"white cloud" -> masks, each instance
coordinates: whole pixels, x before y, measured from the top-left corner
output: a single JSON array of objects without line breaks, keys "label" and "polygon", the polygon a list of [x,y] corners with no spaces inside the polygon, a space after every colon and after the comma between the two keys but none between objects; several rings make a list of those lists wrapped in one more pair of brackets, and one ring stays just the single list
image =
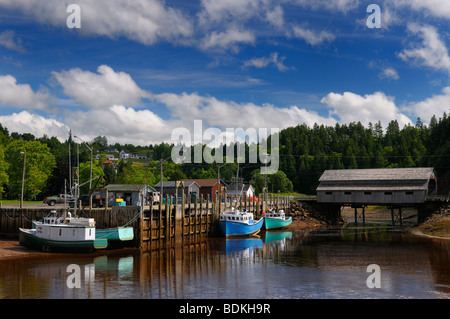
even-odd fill
[{"label": "white cloud", "polygon": [[398,0],[396,1],[389,1],[394,5],[398,7],[407,7],[412,9],[418,11],[425,13],[426,15],[430,14],[435,17],[441,18],[450,19],[450,6],[448,0]]},{"label": "white cloud", "polygon": [[49,97],[47,93],[39,91],[35,93],[28,84],[17,84],[16,78],[11,75],[6,75],[4,76],[0,76],[0,104],[22,108],[41,109],[46,109],[50,107],[48,100]]},{"label": "white cloud", "polygon": [[17,37],[16,36],[14,31],[12,30],[7,30],[1,33],[0,34],[0,45],[2,45],[11,50],[17,51],[22,53],[26,51],[24,47],[23,46],[22,39]]},{"label": "white cloud", "polygon": [[284,23],[284,11],[281,6],[277,5],[271,10],[267,10],[266,13],[266,20],[272,25],[279,28],[283,27]]},{"label": "white cloud", "polygon": [[180,94],[167,93],[154,96],[157,101],[166,105],[171,112],[173,119],[182,119],[184,123],[193,123],[194,120],[202,120],[212,127],[218,127],[222,129],[241,127],[245,129],[250,127],[257,128],[284,128],[304,123],[311,126],[315,123],[333,124],[337,121],[331,118],[325,118],[312,111],[301,109],[296,106],[292,106],[288,108],[279,108],[269,104],[258,105],[251,103],[238,103],[231,101],[227,101],[219,100],[214,97],[201,96],[196,93],[189,94],[187,93]]},{"label": "white cloud", "polygon": [[408,30],[422,39],[422,43],[418,45],[412,45],[412,49],[405,49],[397,55],[405,61],[411,61],[439,70],[443,70],[450,74],[450,57],[446,45],[440,38],[436,28],[429,26],[424,26],[414,23],[410,23],[408,26]]},{"label": "white cloud", "polygon": [[99,135],[106,136],[110,143],[130,143],[136,145],[146,145],[153,143],[169,140],[172,128],[170,122],[163,120],[151,111],[145,109],[139,110],[121,105],[114,105],[104,109],[93,109],[85,112],[79,111],[73,113],[67,116],[67,123],[75,134],[84,134],[87,140]]},{"label": "white cloud", "polygon": [[[193,24],[190,18],[186,16],[179,10],[166,6],[164,1],[156,0],[137,1],[133,0],[98,0],[94,1],[84,0],[76,0],[81,9],[81,28],[79,32],[90,35],[103,36],[114,38],[123,36],[146,45],[150,45],[162,40],[166,41],[177,42],[191,36],[193,32]],[[44,1],[38,0],[0,0],[0,7],[8,9],[18,10],[42,23],[67,28],[66,21],[69,15],[66,11],[67,6],[74,2],[70,0],[48,0]]]},{"label": "white cloud", "polygon": [[227,50],[230,49],[236,52],[239,50],[239,44],[254,44],[256,39],[256,38],[253,32],[246,30],[241,30],[235,27],[231,27],[223,32],[213,32],[208,35],[203,39],[201,44],[201,48],[204,49],[218,48]]},{"label": "white cloud", "polygon": [[396,106],[392,97],[388,97],[382,92],[376,92],[373,94],[368,94],[363,96],[350,92],[344,92],[343,94],[335,93],[330,93],[320,101],[332,109],[331,114],[337,115],[342,123],[360,122],[364,125],[368,125],[369,121],[373,123],[379,121],[386,127],[389,122],[393,120],[397,120],[400,126],[413,123],[408,117],[401,113],[397,106]]},{"label": "white cloud", "polygon": [[66,95],[72,98],[77,102],[82,105],[89,108],[99,108],[111,106],[115,104],[138,105],[143,98],[151,99],[151,93],[141,89],[138,86],[128,73],[121,72],[117,72],[107,65],[102,65],[97,68],[97,73],[94,73],[76,68],[66,71],[52,73],[57,82],[62,86]]},{"label": "white cloud", "polygon": [[267,67],[269,64],[273,64],[279,71],[284,71],[289,70],[289,66],[288,68],[284,63],[285,57],[280,57],[279,59],[278,52],[273,52],[269,57],[253,58],[249,60],[244,61],[244,67],[248,67],[263,68]]},{"label": "white cloud", "polygon": [[390,79],[397,80],[400,78],[398,73],[394,68],[390,67],[386,67],[380,72],[379,77],[382,79]]},{"label": "white cloud", "polygon": [[446,111],[448,115],[450,111],[450,85],[442,90],[443,94],[441,95],[435,95],[420,102],[410,104],[407,109],[415,114],[421,118],[425,122],[429,121],[434,114],[436,117],[440,117]]},{"label": "white cloud", "polygon": [[45,135],[49,136],[49,137],[53,136],[57,137],[61,142],[68,138],[69,128],[64,124],[56,120],[43,117],[39,115],[33,114],[27,111],[23,111],[19,113],[14,113],[10,115],[0,116],[0,123],[8,128],[9,132],[27,133],[31,133],[36,137],[41,137]]},{"label": "white cloud", "polygon": [[307,28],[303,28],[298,26],[294,26],[293,31],[294,37],[299,38],[304,40],[308,43],[313,46],[318,45],[324,42],[330,42],[334,40],[335,36],[332,34],[326,31],[320,31],[320,32],[312,30]]},{"label": "white cloud", "polygon": [[201,10],[198,14],[198,18],[200,25],[204,26],[206,25],[229,24],[233,24],[237,23],[242,24],[252,18],[256,18],[263,21],[268,22],[273,26],[280,27],[284,24],[284,11],[280,5],[273,5],[272,1],[262,0],[201,0]]},{"label": "white cloud", "polygon": [[324,9],[330,11],[338,11],[344,13],[346,13],[359,7],[359,0],[294,0],[295,4],[316,10]]}]

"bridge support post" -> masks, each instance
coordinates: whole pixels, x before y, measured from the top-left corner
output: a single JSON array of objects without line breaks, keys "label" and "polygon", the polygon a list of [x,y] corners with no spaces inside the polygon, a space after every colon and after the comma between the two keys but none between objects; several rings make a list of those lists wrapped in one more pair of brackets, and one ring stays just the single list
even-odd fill
[{"label": "bridge support post", "polygon": [[[353,206],[354,208],[355,224],[359,223],[358,222],[358,206]],[[364,226],[365,224],[365,210],[366,206],[363,205],[359,207],[362,207],[362,220]]]},{"label": "bridge support post", "polygon": [[365,206],[363,206],[362,209],[363,221],[364,226],[365,224]]}]

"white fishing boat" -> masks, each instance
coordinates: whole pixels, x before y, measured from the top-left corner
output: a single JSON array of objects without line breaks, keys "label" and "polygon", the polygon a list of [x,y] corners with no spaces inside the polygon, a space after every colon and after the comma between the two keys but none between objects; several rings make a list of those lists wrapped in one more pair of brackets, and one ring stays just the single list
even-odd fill
[{"label": "white fishing boat", "polygon": [[69,213],[58,217],[56,211],[51,211],[49,215],[45,217],[42,222],[33,222],[33,228],[29,229],[19,228],[19,243],[24,246],[46,250],[75,251],[93,251],[97,249],[105,249],[108,243],[106,238],[98,239],[96,236],[95,219],[91,218],[73,218]]}]

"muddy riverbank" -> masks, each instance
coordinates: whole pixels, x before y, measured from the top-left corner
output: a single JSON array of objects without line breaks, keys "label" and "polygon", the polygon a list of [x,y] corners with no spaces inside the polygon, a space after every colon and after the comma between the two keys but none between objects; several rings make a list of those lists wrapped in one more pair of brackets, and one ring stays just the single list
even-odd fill
[{"label": "muddy riverbank", "polygon": [[28,257],[34,255],[39,255],[46,254],[46,253],[34,250],[32,250],[20,245],[18,240],[16,239],[4,238],[0,238],[0,260],[9,258]]},{"label": "muddy riverbank", "polygon": [[418,235],[430,237],[435,238],[439,238],[450,239],[450,206],[442,208],[424,221],[423,223],[412,229],[412,233]]}]

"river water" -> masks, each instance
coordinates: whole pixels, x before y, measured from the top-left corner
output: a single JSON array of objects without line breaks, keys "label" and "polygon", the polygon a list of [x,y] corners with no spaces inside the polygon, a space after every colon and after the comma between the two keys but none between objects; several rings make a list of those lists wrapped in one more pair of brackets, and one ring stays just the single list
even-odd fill
[{"label": "river water", "polygon": [[212,238],[193,241],[169,248],[142,251],[132,248],[86,254],[43,254],[36,257],[27,257],[0,261],[0,298],[112,299],[121,298],[150,299],[241,299],[346,298],[403,298],[450,299],[450,241],[424,238],[411,235],[405,228],[393,227],[385,223],[369,222],[365,226],[349,224],[344,227],[332,228],[310,231],[269,231],[260,233],[260,238],[239,239]]}]

